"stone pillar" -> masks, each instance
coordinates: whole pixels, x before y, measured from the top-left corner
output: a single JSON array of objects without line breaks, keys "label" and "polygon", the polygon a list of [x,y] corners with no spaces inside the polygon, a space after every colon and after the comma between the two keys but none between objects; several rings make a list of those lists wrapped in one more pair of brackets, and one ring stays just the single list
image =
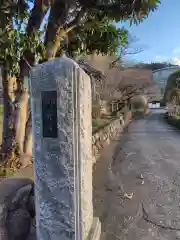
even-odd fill
[{"label": "stone pillar", "polygon": [[34,169],[36,204],[37,240],[74,240],[99,239],[101,230],[99,220],[93,217],[92,188],[92,152],[91,147],[92,131],[91,108],[91,91],[90,78],[74,61],[64,56],[63,57],[55,59],[37,66],[31,71],[30,86],[30,92],[32,112],[33,144]]}]

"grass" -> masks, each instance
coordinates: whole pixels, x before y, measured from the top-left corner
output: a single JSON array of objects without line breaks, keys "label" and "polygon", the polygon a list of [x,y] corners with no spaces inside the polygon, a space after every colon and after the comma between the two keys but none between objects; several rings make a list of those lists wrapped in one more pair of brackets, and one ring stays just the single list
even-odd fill
[{"label": "grass", "polygon": [[0,170],[0,177],[9,176],[13,176],[14,174],[17,170],[13,169],[14,168],[9,168],[1,167]]},{"label": "grass", "polygon": [[180,114],[178,114],[174,116],[174,118],[179,120],[180,118]]}]

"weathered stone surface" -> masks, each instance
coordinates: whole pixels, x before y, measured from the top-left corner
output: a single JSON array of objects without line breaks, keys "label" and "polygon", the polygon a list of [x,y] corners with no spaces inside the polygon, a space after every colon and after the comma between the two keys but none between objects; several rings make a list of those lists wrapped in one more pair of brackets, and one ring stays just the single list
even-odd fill
[{"label": "weathered stone surface", "polygon": [[18,209],[12,212],[9,212],[7,219],[7,223],[8,233],[9,239],[16,240],[21,240],[19,239],[25,240],[28,236],[30,232],[31,224],[31,218],[29,212],[25,209]]},{"label": "weathered stone surface", "polygon": [[12,179],[7,179],[3,180],[0,184],[0,239],[3,240],[17,240],[22,239],[22,240],[26,239],[29,234],[29,232],[31,224],[31,218],[30,213],[29,213],[27,208],[28,204],[28,202],[32,193],[33,187],[33,183],[31,180],[27,179],[16,179],[10,178]]},{"label": "weathered stone surface", "polygon": [[[119,135],[120,131],[122,130],[125,125],[125,122],[121,115],[121,117],[120,118],[113,121],[108,125],[93,134],[92,139],[92,149],[93,163],[95,163],[100,156],[102,150],[110,143],[112,139]],[[129,121],[129,118],[127,118],[126,123]]]},{"label": "weathered stone surface", "polygon": [[0,183],[0,194],[1,192],[0,199],[0,206],[3,206],[4,204],[9,207],[8,208],[12,210],[17,208],[17,206],[22,205],[24,205],[29,196],[30,193],[33,187],[33,183],[31,180],[27,179],[19,179],[9,178],[11,179],[6,179]]},{"label": "weathered stone surface", "polygon": [[[92,196],[92,162],[91,137],[92,133],[91,112],[91,92],[90,79],[80,68],[75,62],[65,57],[63,57],[41,64],[34,68],[31,74],[31,81],[30,86],[33,124],[34,152],[35,179],[36,201],[36,215],[38,240],[55,239],[68,240],[72,239],[82,240],[86,239],[90,231],[93,219]],[[42,118],[42,91],[57,91],[57,118],[57,127],[58,131],[57,138],[46,138],[42,136],[43,131]]]},{"label": "weathered stone surface", "polygon": [[37,239],[36,234],[36,227],[33,225],[31,225],[30,233],[29,234],[26,240],[36,240]]},{"label": "weathered stone surface", "polygon": [[87,240],[99,240],[99,237],[101,233],[101,226],[100,222],[98,218],[94,218],[93,221],[92,227],[89,233]]},{"label": "weathered stone surface", "polygon": [[92,150],[91,146],[92,130],[92,125],[91,108],[92,110],[91,101],[92,103],[91,96],[91,85],[90,78],[80,69],[79,80],[79,91],[76,93],[79,94],[79,114],[80,122],[78,123],[80,126],[80,143],[79,141],[80,147],[80,154],[79,158],[80,164],[81,189],[80,192],[82,217],[81,215],[82,223],[82,239],[86,239],[90,231],[93,219],[92,192]]}]

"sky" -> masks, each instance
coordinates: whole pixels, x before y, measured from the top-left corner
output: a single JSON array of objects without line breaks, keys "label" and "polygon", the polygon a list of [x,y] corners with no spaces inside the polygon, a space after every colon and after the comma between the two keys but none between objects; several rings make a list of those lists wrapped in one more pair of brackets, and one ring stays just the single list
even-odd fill
[{"label": "sky", "polygon": [[134,43],[134,46],[139,47],[144,49],[144,51],[136,55],[130,56],[134,60],[144,62],[157,62],[168,61],[180,65],[180,0],[161,0],[161,4],[156,12],[153,13],[142,23],[137,26],[133,25],[130,27],[128,22],[122,23],[117,23],[118,27],[124,26],[125,28],[129,30],[130,34],[138,38],[138,42]]}]

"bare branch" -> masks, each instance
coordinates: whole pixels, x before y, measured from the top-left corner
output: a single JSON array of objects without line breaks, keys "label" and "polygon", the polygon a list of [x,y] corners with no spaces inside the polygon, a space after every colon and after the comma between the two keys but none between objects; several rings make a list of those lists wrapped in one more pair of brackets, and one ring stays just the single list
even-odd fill
[{"label": "bare branch", "polygon": [[128,39],[128,43],[121,46],[120,47],[119,52],[119,56],[110,64],[109,68],[117,67],[121,67],[121,66],[123,62],[123,58],[128,55],[134,55],[140,53],[144,51],[144,48],[140,47],[136,47],[132,45],[135,45],[133,44],[139,41],[139,39],[133,36],[132,37],[129,33]]}]

